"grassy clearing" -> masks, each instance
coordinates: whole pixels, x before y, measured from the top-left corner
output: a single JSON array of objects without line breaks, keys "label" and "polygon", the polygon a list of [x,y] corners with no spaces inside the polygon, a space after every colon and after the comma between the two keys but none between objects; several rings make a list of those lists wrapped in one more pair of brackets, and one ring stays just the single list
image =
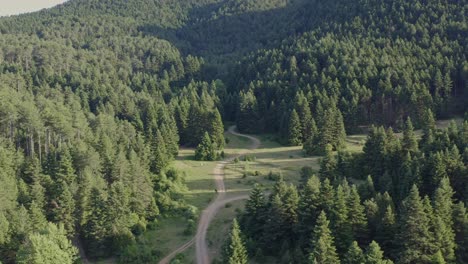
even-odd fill
[{"label": "grassy clearing", "polygon": [[226,166],[225,173],[225,183],[228,193],[246,193],[250,191],[254,184],[259,184],[268,190],[274,183],[274,178],[269,177],[270,173],[274,175],[281,175],[287,181],[297,185],[300,178],[299,172],[302,167],[309,166],[318,170],[318,157],[304,157],[302,147],[285,147],[271,140],[267,134],[263,136],[258,136],[262,143],[260,147],[247,155],[248,159],[240,158],[238,162],[232,163]]}]

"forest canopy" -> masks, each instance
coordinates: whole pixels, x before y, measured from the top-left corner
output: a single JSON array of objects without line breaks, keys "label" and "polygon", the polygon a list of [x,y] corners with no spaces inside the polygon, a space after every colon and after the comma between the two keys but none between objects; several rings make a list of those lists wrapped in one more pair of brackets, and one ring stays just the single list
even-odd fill
[{"label": "forest canopy", "polygon": [[[466,115],[468,103],[468,5],[467,1],[288,0],[71,0],[54,8],[30,14],[0,18],[0,262],[5,263],[24,263],[39,259],[47,263],[72,263],[79,256],[70,241],[83,241],[89,258],[102,258],[133,253],[136,239],[160,217],[180,214],[196,219],[197,211],[183,200],[184,176],[170,166],[181,146],[197,147],[197,159],[216,160],[225,145],[224,123],[234,122],[242,133],[272,133],[282,144],[303,146],[305,155],[324,155],[320,175],[304,179],[305,186],[289,186],[280,181],[268,199],[257,200],[258,207],[249,205],[233,227],[231,243],[238,247],[237,256],[243,262],[246,256],[280,253],[288,254],[288,261],[331,263],[344,259],[376,263],[388,260],[404,263],[423,263],[434,259],[466,262],[466,209],[468,142],[467,122],[438,131],[433,123],[438,119]],[[352,155],[344,150],[346,134],[368,132],[363,154]],[[433,247],[411,240],[407,229],[422,234]],[[345,181],[352,178],[365,181],[370,190],[364,191]],[[423,129],[422,139],[415,138],[414,129]],[[277,217],[266,224],[264,214]],[[358,215],[351,224],[345,224],[351,215]],[[296,241],[286,234],[295,234],[302,239]],[[400,140],[391,128],[404,134]],[[414,218],[425,225],[415,227]],[[50,248],[60,253],[51,257]],[[253,195],[263,196],[258,189]],[[408,206],[417,208],[409,213]]]}]

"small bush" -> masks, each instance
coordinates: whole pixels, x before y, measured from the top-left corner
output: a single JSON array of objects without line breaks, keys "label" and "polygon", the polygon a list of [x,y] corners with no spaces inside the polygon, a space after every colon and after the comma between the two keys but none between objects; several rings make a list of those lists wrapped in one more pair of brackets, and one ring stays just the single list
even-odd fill
[{"label": "small bush", "polygon": [[226,203],[225,206],[225,208],[229,208],[232,207],[232,203]]},{"label": "small bush", "polygon": [[194,220],[190,219],[188,222],[188,223],[183,233],[184,233],[185,236],[193,235],[195,233],[196,229],[196,224]]},{"label": "small bush", "polygon": [[274,173],[271,171],[270,171],[267,177],[268,180],[273,181],[277,181],[281,178],[281,174]]}]

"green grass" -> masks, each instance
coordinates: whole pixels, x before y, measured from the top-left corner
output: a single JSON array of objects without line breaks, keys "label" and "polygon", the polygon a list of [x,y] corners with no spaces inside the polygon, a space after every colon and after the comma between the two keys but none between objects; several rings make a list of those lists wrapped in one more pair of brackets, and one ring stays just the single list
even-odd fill
[{"label": "green grass", "polygon": [[185,201],[199,208],[205,208],[213,198],[215,194],[215,185],[212,176],[212,172],[218,162],[214,161],[195,161],[193,157],[194,153],[194,149],[182,149],[173,165],[178,170],[182,172],[186,175],[186,179],[187,191],[183,193]]}]

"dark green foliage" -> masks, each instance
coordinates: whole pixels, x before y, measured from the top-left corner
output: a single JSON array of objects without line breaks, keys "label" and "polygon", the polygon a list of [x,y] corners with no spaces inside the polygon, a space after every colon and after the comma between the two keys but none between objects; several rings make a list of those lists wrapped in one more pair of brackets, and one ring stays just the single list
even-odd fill
[{"label": "dark green foliage", "polygon": [[403,210],[400,220],[400,231],[398,235],[398,239],[400,243],[400,252],[398,258],[400,263],[412,263],[416,262],[421,263],[428,263],[435,252],[436,246],[433,239],[433,234],[430,230],[430,217],[425,210],[423,202],[419,196],[419,192],[416,186],[413,186],[408,197],[405,200],[403,204]]},{"label": "dark green foliage", "polygon": [[345,255],[343,260],[342,263],[347,264],[358,264],[365,263],[365,257],[363,252],[361,248],[359,247],[357,242],[355,241],[353,241],[346,254]]},{"label": "dark green foliage", "polygon": [[456,258],[458,262],[463,263],[467,263],[468,261],[468,213],[463,203],[459,201],[454,207],[453,218],[454,222],[455,240],[457,245],[456,254]]},{"label": "dark green foliage", "polygon": [[302,129],[298,114],[297,114],[296,110],[292,110],[291,114],[288,119],[289,120],[287,134],[287,141],[288,145],[294,146],[301,145],[302,143]]},{"label": "dark green foliage", "polygon": [[319,174],[322,180],[327,179],[331,181],[329,182],[333,182],[335,181],[336,169],[337,164],[335,156],[332,150],[332,147],[329,143],[325,148],[325,155],[322,159],[320,163],[320,167]]},{"label": "dark green foliage", "polygon": [[[324,181],[313,178],[298,190],[281,183],[263,207],[260,192],[252,198],[258,206],[254,218],[242,218],[251,251],[280,256],[282,262],[302,263],[311,249],[309,243],[317,216],[323,209],[331,219],[331,229],[352,230],[352,237],[363,247],[376,239],[387,258],[398,261],[402,239],[393,233],[404,234],[399,225],[410,220],[402,202],[415,184],[427,198],[422,202],[435,248],[424,252],[424,261],[466,262],[466,215],[462,202],[467,202],[468,122],[458,127],[453,123],[445,129],[435,128],[435,120],[466,112],[468,73],[466,34],[466,3],[462,1],[360,1],[250,0],[84,1],[72,0],[59,7],[31,14],[0,18],[0,222],[1,262],[13,263],[19,247],[30,233],[39,232],[46,220],[63,224],[69,236],[81,235],[91,257],[112,255],[114,251],[123,252],[121,263],[155,263],[161,252],[133,238],[146,229],[146,224],[161,215],[186,212],[187,207],[180,199],[181,176],[167,168],[178,152],[179,143],[196,148],[209,134],[203,152],[207,159],[216,159],[224,144],[224,120],[235,121],[240,131],[276,133],[283,140],[295,145],[303,144],[306,155],[326,154],[320,175]],[[371,128],[363,154],[344,154],[345,132],[362,132],[370,124],[390,126],[403,131],[403,136],[395,135],[391,129]],[[345,233],[332,230],[342,258],[349,239]],[[374,189],[369,181],[359,187],[360,194],[343,179],[360,184],[369,174],[372,178]],[[327,145],[339,153],[335,163],[326,150]],[[343,196],[346,200],[348,221],[343,225]],[[423,128],[422,140],[417,141],[417,128]],[[383,192],[392,194],[393,203],[384,198]],[[456,204],[450,220],[450,204]]]}]

